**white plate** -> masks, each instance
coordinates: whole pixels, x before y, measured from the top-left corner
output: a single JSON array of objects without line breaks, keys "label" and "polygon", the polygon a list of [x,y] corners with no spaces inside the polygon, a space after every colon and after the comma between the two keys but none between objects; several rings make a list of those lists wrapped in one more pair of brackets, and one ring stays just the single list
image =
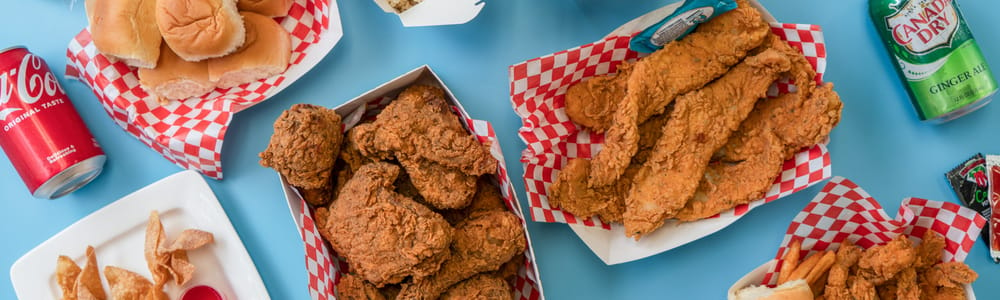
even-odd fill
[{"label": "white plate", "polygon": [[178,298],[185,288],[200,285],[209,285],[225,295],[227,299],[269,299],[268,293],[254,265],[243,244],[211,189],[198,173],[193,171],[182,171],[143,188],[108,205],[75,223],[33,249],[16,261],[11,268],[10,275],[18,299],[59,299],[61,293],[55,277],[56,262],[59,255],[66,255],[73,259],[82,267],[85,261],[84,254],[87,245],[95,246],[98,265],[106,291],[110,291],[103,273],[104,266],[112,265],[124,268],[151,279],[143,253],[145,230],[150,211],[158,209],[168,241],[172,241],[183,229],[192,228],[208,231],[214,235],[214,243],[189,252],[189,258],[197,268],[192,279],[183,288],[170,283],[164,289],[172,298]]},{"label": "white plate", "polygon": [[[752,285],[759,285],[763,280],[768,271],[777,261],[772,259],[766,263],[756,268],[744,276],[731,286],[728,292],[728,300],[735,300],[735,293],[739,290]],[[967,284],[964,287],[966,294],[968,300],[977,300],[971,286]]]}]

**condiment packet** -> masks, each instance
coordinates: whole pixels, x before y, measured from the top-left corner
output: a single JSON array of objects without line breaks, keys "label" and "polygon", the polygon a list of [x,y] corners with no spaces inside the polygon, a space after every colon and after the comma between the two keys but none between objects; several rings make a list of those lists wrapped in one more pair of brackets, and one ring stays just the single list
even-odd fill
[{"label": "condiment packet", "polygon": [[705,22],[718,15],[737,8],[737,3],[733,0],[686,0],[684,4],[662,20],[648,27],[632,38],[629,46],[631,50],[646,53],[651,53],[661,48],[667,43],[680,39],[692,31],[699,24]]},{"label": "condiment packet", "polygon": [[[977,153],[945,174],[945,176],[962,204],[978,213],[988,220],[992,215],[990,202],[989,185],[985,158],[981,153]],[[985,243],[990,244],[990,228],[988,226],[982,229],[982,238]]]}]

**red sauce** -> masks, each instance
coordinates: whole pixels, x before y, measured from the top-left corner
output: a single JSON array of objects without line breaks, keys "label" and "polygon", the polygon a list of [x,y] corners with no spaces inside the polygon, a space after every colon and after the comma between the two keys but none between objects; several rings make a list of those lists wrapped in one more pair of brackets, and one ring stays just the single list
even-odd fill
[{"label": "red sauce", "polygon": [[224,299],[218,291],[211,287],[203,285],[199,285],[201,286],[196,286],[189,289],[182,295],[182,300],[222,300]]}]

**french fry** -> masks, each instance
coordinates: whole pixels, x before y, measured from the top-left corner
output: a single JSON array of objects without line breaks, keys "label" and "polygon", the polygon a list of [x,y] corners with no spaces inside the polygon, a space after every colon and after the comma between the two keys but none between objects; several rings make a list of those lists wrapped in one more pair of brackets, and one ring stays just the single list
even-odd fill
[{"label": "french fry", "polygon": [[[834,252],[829,250],[824,252],[822,256],[819,260],[814,268],[807,274],[805,278],[807,282],[811,285],[816,282],[822,275],[826,274],[835,262],[836,256]],[[820,254],[816,254],[817,257]]]},{"label": "french fry", "polygon": [[778,280],[778,284],[782,284],[789,281],[789,275],[794,271],[798,264],[799,257],[801,248],[801,242],[798,240],[794,240],[791,244],[786,253],[784,261],[780,270]]},{"label": "french fry", "polygon": [[809,273],[817,264],[823,255],[822,253],[816,253],[809,256],[804,260],[799,265],[789,276],[788,280],[804,279]]}]

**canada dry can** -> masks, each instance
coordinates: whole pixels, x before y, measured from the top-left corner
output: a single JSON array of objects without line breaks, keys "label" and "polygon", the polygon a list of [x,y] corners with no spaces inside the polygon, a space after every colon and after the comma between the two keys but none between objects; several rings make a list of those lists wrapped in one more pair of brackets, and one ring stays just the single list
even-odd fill
[{"label": "canada dry can", "polygon": [[39,198],[55,199],[69,193],[83,186],[99,175],[103,168],[106,157],[45,62],[22,46],[0,49],[0,119],[3,129],[0,133],[0,145],[33,196]]},{"label": "canada dry can", "polygon": [[873,22],[895,64],[921,120],[936,122],[950,121],[986,105],[998,88],[997,84],[956,3],[952,0],[870,0],[870,11]]}]

